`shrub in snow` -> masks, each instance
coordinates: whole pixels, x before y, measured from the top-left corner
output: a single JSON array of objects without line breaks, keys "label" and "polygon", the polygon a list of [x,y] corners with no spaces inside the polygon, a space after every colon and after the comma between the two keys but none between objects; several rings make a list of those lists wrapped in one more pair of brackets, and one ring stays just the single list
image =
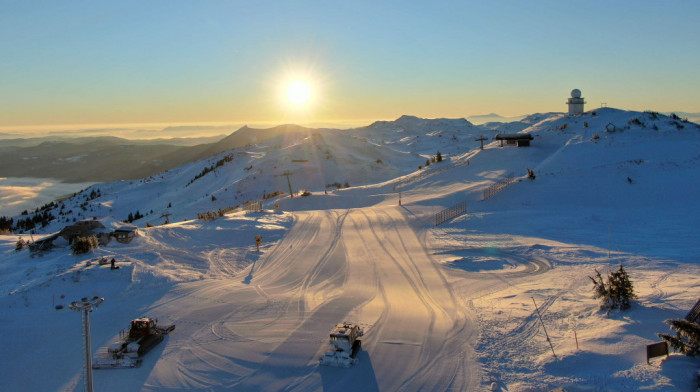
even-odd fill
[{"label": "shrub in snow", "polygon": [[659,114],[658,112],[650,111],[645,111],[651,118],[655,120],[658,119]]},{"label": "shrub in snow", "polygon": [[613,272],[608,272],[607,276],[607,280],[604,280],[600,272],[596,269],[596,277],[588,277],[593,281],[594,287],[594,298],[600,299],[600,306],[601,310],[606,310],[608,314],[614,309],[626,310],[631,307],[630,300],[636,298],[633,288],[633,285],[621,263],[619,269]]},{"label": "shrub in snow", "polygon": [[442,156],[440,152],[438,150],[437,153],[436,158],[437,162],[441,162],[442,160]]},{"label": "shrub in snow", "polygon": [[310,191],[306,190],[302,190],[300,194],[300,196],[304,197],[309,196],[312,194]]},{"label": "shrub in snow", "polygon": [[202,220],[207,221],[215,220],[218,216],[218,214],[216,212],[208,211],[204,213],[197,213],[197,215],[198,219]]},{"label": "shrub in snow", "polygon": [[533,180],[536,178],[536,174],[535,176],[534,171],[526,167],[528,175],[527,173],[527,175],[529,179]]},{"label": "shrub in snow", "polygon": [[700,353],[700,326],[696,323],[683,319],[676,320],[665,320],[672,330],[676,331],[676,335],[668,334],[656,334],[661,338],[668,342],[675,350],[689,356],[695,356]]},{"label": "shrub in snow", "polygon": [[16,241],[16,246],[15,250],[18,251],[20,251],[26,248],[27,246],[27,242],[23,239],[20,236],[17,242]]},{"label": "shrub in snow", "polygon": [[[283,195],[286,193],[283,191],[276,191],[274,192],[268,193],[264,193],[263,198],[263,200],[266,200],[273,197]],[[338,188],[340,188],[340,184],[338,182]],[[328,188],[328,185],[327,186]]]},{"label": "shrub in snow", "polygon": [[[197,213],[198,219],[207,221],[211,221],[215,220],[219,217],[222,217],[238,208],[238,205],[234,207],[227,207],[223,209],[218,209],[218,211],[209,211],[202,213]],[[248,204],[247,202],[243,204]]]},{"label": "shrub in snow", "polygon": [[79,237],[75,238],[71,247],[74,254],[83,254],[88,252],[93,249],[98,247],[99,245],[98,241],[96,236],[90,236],[86,237]]},{"label": "shrub in snow", "polygon": [[629,124],[631,124],[639,126],[644,126],[644,123],[643,123],[636,117],[629,120]]}]

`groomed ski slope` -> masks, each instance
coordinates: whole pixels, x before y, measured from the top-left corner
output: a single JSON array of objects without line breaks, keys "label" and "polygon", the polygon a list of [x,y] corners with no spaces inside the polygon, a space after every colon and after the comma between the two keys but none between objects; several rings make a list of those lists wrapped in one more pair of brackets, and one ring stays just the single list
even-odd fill
[{"label": "groomed ski slope", "polygon": [[[387,390],[410,389],[441,390],[474,390],[480,383],[478,367],[467,365],[477,336],[473,316],[469,316],[463,299],[457,297],[438,265],[433,262],[398,207],[379,207],[363,209],[298,212],[290,232],[248,271],[242,271],[236,278],[182,284],[176,295],[166,295],[161,304],[153,307],[152,314],[168,315],[167,321],[177,323],[177,333],[173,333],[144,386],[153,390],[186,388],[252,390]],[[326,348],[328,330],[339,320],[358,320],[366,330],[359,365],[352,369],[318,367],[318,359]],[[106,389],[121,376],[99,372],[97,384]]]},{"label": "groomed ski slope", "polygon": [[[142,368],[95,372],[96,391],[242,390],[265,391],[429,390],[434,391],[491,390],[514,391],[547,390],[562,386],[570,390],[693,390],[697,360],[675,355],[646,365],[644,345],[657,341],[656,333],[669,331],[663,319],[683,317],[698,298],[700,270],[696,261],[699,215],[696,197],[700,192],[697,133],[644,129],[606,134],[602,130],[607,122],[625,123],[638,113],[604,111],[583,128],[583,120],[552,116],[528,128],[537,136],[529,148],[498,148],[497,143],[451,155],[443,162],[390,180],[301,198],[275,200],[282,211],[231,214],[213,221],[193,220],[139,230],[141,235],[128,245],[113,243],[86,256],[72,256],[68,248],[58,248],[40,257],[13,251],[15,236],[2,236],[2,287],[0,337],[6,360],[0,368],[3,390],[82,390],[80,316],[69,310],[56,311],[52,305],[94,295],[105,297],[105,303],[91,314],[94,353],[115,338],[131,318],[147,315],[178,327],[166,340],[145,357]],[[623,261],[639,297],[629,312],[607,315],[599,311],[588,275],[616,267]],[[359,364],[350,370],[318,366],[332,325],[345,320],[358,323],[365,329]],[[436,228],[431,224],[435,211],[466,201],[468,213]],[[519,180],[492,198],[481,201],[483,189],[512,171]],[[120,258],[118,272],[84,262],[105,255]],[[547,343],[534,304],[538,304],[552,344]],[[526,168],[534,168],[538,177],[533,182],[523,177]],[[254,250],[253,235],[263,235],[261,253]]]}]

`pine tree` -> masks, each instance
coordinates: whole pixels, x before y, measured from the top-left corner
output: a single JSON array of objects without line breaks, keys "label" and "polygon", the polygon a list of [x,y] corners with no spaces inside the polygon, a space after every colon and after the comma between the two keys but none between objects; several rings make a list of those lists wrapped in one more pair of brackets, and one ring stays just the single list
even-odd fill
[{"label": "pine tree", "polygon": [[618,271],[611,273],[611,285],[614,289],[615,299],[620,310],[624,310],[630,308],[630,300],[637,298],[634,292],[633,285],[621,263],[618,270]]},{"label": "pine tree", "polygon": [[8,234],[12,231],[13,227],[13,218],[8,218],[4,216],[0,216],[0,232],[7,234]]},{"label": "pine tree", "polygon": [[600,308],[609,310],[612,306],[611,298],[611,294],[608,286],[601,275],[600,271],[595,269],[596,277],[588,277],[593,281],[594,287],[594,299],[600,299]]},{"label": "pine tree", "polygon": [[634,294],[633,285],[621,263],[619,269],[614,272],[608,272],[607,277],[607,281],[603,279],[599,271],[596,268],[596,277],[588,277],[593,281],[594,287],[594,298],[600,299],[600,309],[607,310],[608,314],[614,309],[626,310],[631,307],[630,300],[635,299],[636,295]]},{"label": "pine tree", "polygon": [[697,356],[700,352],[700,326],[696,323],[683,319],[674,320],[665,320],[666,323],[670,325],[671,329],[676,331],[676,335],[668,334],[656,334],[661,338],[668,342],[675,350],[689,356]]}]

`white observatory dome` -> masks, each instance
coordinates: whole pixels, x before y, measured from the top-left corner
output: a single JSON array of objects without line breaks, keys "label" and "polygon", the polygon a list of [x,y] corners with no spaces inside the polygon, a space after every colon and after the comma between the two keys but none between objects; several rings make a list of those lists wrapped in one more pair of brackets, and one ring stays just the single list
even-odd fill
[{"label": "white observatory dome", "polygon": [[581,96],[581,91],[578,89],[573,89],[571,92],[571,97],[574,98],[580,98]]}]

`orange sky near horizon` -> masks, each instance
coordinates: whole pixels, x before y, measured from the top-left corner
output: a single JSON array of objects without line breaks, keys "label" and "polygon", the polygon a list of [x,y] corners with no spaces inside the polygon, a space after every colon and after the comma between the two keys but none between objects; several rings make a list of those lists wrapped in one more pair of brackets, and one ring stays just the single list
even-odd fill
[{"label": "orange sky near horizon", "polygon": [[[580,88],[589,110],[602,105],[629,110],[700,112],[700,24],[700,2],[684,2],[669,6],[650,0],[627,3],[589,2],[584,4],[546,0],[527,2],[436,2],[432,4],[359,2],[337,4],[315,1],[277,4],[273,13],[262,4],[231,2],[130,1],[112,3],[72,1],[41,3],[32,0],[0,4],[0,53],[4,53],[0,71],[0,132],[23,132],[93,128],[195,124],[272,125],[290,123],[303,125],[330,124],[346,127],[393,119],[405,114],[428,118],[458,118],[493,113],[508,117],[541,112],[565,112],[570,90]],[[294,79],[308,83],[310,99],[302,104],[291,104],[285,92]]]}]

